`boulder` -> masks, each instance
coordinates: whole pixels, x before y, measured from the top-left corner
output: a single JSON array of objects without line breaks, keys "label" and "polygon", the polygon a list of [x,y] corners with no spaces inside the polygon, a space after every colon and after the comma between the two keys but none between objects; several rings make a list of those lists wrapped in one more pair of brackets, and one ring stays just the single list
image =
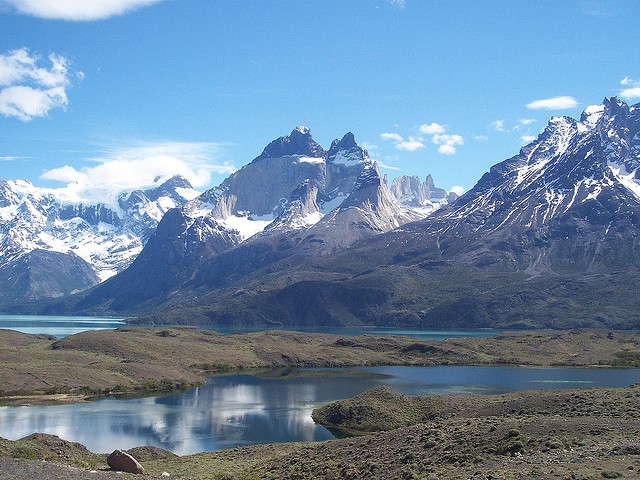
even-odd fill
[{"label": "boulder", "polygon": [[130,455],[118,449],[117,449],[109,455],[107,459],[107,462],[110,467],[115,470],[129,473],[140,474],[145,473],[144,469],[137,460]]}]

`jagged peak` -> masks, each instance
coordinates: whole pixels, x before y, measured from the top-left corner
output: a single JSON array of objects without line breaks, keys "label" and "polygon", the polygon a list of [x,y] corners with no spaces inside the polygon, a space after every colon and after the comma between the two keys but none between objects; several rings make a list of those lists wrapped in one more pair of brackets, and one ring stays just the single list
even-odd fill
[{"label": "jagged peak", "polygon": [[324,151],[322,147],[313,140],[310,129],[305,126],[298,126],[293,130],[289,136],[283,136],[271,142],[266,146],[261,155],[254,160],[255,161],[264,158],[278,158],[288,156],[293,156],[297,155],[317,158],[324,155]]},{"label": "jagged peak", "polygon": [[360,148],[356,143],[354,134],[351,132],[347,132],[342,138],[341,140],[335,139],[332,143],[328,153],[331,155],[336,152],[340,150],[350,150],[356,148]]}]

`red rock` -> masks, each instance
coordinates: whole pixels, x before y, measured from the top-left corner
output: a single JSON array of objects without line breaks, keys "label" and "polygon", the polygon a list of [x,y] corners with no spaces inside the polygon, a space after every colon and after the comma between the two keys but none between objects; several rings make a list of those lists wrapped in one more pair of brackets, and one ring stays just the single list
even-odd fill
[{"label": "red rock", "polygon": [[130,455],[118,449],[117,449],[109,455],[107,459],[107,462],[110,467],[115,470],[120,471],[137,474],[141,474],[145,473],[144,469],[137,460]]}]

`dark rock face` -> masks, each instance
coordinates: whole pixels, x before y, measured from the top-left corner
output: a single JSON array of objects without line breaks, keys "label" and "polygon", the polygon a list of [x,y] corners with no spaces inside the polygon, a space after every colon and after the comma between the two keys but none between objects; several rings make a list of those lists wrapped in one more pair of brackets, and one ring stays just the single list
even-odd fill
[{"label": "dark rock face", "polygon": [[89,264],[76,255],[37,249],[23,255],[11,262],[0,266],[0,304],[7,304],[27,302],[43,298],[54,298],[84,290],[98,283],[99,279]]},{"label": "dark rock face", "polygon": [[114,470],[128,473],[139,474],[144,474],[145,470],[144,469],[137,460],[127,453],[117,449],[107,457],[107,463]]}]

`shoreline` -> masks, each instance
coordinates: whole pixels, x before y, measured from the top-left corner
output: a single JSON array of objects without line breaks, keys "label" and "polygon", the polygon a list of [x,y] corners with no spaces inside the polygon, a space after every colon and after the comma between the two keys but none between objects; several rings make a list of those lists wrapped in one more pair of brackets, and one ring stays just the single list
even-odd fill
[{"label": "shoreline", "polygon": [[[387,387],[378,387],[346,400],[334,402],[313,412],[318,423],[327,425],[326,418],[333,418],[333,426],[354,427],[361,435],[321,442],[267,443],[180,456],[156,447],[137,447],[127,450],[147,469],[148,475],[135,476],[142,479],[159,478],[164,471],[177,479],[227,478],[231,479],[394,478],[434,478],[450,480],[462,478],[512,478],[558,480],[569,478],[635,478],[640,470],[640,445],[637,441],[640,430],[640,383],[626,388],[594,387],[562,390],[522,391],[496,395],[452,394],[428,397],[402,395]],[[0,464],[19,472],[25,467],[43,472],[44,478],[73,479],[98,473],[107,478],[122,478],[121,474],[107,469],[106,455],[89,452],[83,445],[45,434],[33,434],[15,441],[0,439]],[[29,472],[12,478],[31,478]]]},{"label": "shoreline", "polygon": [[264,369],[295,368],[369,367],[386,365],[427,366],[595,367],[600,368],[640,367],[640,333],[596,330],[506,332],[489,338],[452,338],[445,340],[423,340],[397,335],[364,335],[348,337],[339,335],[278,330],[233,334],[221,334],[192,327],[121,327],[114,330],[87,331],[57,340],[8,330],[0,330],[0,405],[23,405],[83,402],[96,397],[136,394],[151,395],[155,393],[190,388],[202,383],[207,376],[240,373]]}]

